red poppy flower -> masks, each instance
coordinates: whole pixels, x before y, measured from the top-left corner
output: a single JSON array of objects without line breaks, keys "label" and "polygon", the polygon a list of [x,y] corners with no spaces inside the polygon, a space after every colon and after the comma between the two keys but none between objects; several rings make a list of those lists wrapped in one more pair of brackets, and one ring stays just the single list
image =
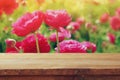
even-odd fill
[{"label": "red poppy flower", "polygon": [[[77,41],[73,40],[65,40],[59,43],[60,49],[60,53],[86,53],[85,47],[81,45],[82,44]],[[57,52],[57,47],[56,50]]]},{"label": "red poppy flower", "polygon": [[100,22],[102,23],[106,23],[109,19],[109,14],[107,13],[106,13],[102,14],[102,16],[100,18]]},{"label": "red poppy flower", "polygon": [[88,51],[95,52],[96,50],[96,45],[95,44],[90,42],[85,41],[80,44],[85,47],[86,51]]},{"label": "red poppy flower", "polygon": [[116,31],[120,30],[120,18],[116,16],[112,16],[114,17],[111,17],[110,22],[111,28]]},{"label": "red poppy flower", "polygon": [[110,43],[115,44],[115,42],[116,38],[114,34],[110,33],[107,34],[107,35],[110,42]]},{"label": "red poppy flower", "polygon": [[[32,34],[28,36],[22,41],[22,48],[25,53],[37,53],[36,42],[35,36]],[[48,53],[50,50],[50,46],[47,41],[47,40],[43,35],[39,34],[37,34],[38,41],[39,47],[41,53]]]},{"label": "red poppy flower", "polygon": [[27,13],[17,20],[13,25],[13,33],[14,33],[19,36],[25,36],[29,34],[29,33],[33,33],[34,32],[39,28],[42,23],[43,17],[43,13],[39,11],[37,11],[33,13]]},{"label": "red poppy flower", "polygon": [[16,0],[0,0],[0,9],[7,14],[12,14],[14,10],[18,7],[18,2],[17,4]]},{"label": "red poppy flower", "polygon": [[54,29],[59,30],[60,27],[64,27],[68,25],[71,21],[71,16],[64,10],[48,10],[45,14],[45,20],[44,20],[46,24],[50,26]]}]

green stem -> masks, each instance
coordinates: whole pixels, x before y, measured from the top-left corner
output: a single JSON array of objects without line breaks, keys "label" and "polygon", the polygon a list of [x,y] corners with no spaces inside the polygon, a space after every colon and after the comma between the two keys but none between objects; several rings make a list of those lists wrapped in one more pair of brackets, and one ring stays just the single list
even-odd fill
[{"label": "green stem", "polygon": [[59,42],[58,31],[56,29],[56,35],[57,43],[58,53],[60,53],[60,49]]},{"label": "green stem", "polygon": [[40,53],[39,45],[38,38],[36,33],[34,33],[35,39],[36,41],[37,53]]}]

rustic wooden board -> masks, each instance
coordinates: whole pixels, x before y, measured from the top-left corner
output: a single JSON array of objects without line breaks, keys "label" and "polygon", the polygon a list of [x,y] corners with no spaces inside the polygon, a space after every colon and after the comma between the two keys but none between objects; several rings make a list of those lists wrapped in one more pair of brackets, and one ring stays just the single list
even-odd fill
[{"label": "rustic wooden board", "polygon": [[120,80],[120,54],[24,54],[20,53],[22,54],[0,54],[0,80]]},{"label": "rustic wooden board", "polygon": [[59,69],[64,68],[62,69],[67,68],[83,68],[96,69],[100,69],[104,68],[102,69],[120,68],[120,54],[64,54],[66,55],[60,54],[0,54],[0,69],[56,69],[61,68]]}]

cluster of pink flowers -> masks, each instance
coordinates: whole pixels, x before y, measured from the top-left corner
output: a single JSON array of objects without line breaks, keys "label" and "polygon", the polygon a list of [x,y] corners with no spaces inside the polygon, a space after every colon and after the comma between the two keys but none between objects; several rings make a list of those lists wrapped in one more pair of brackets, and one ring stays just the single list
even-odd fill
[{"label": "cluster of pink flowers", "polygon": [[[70,31],[69,31],[64,28],[68,25],[72,25],[74,27],[74,31],[79,29],[80,28],[79,26],[84,23],[84,20],[79,19],[75,22],[71,22],[71,17],[67,12],[66,10],[49,10],[44,13],[40,11],[36,11],[32,13],[27,13],[25,14],[21,17],[15,22],[12,24],[13,28],[12,32],[18,36],[25,37],[22,41],[18,42],[16,42],[12,40],[6,40],[7,47],[6,48],[6,52],[19,52],[21,51],[25,53],[37,53],[37,47],[36,43],[38,41],[39,52],[40,51],[42,53],[47,53],[51,51],[50,46],[48,42],[47,38],[45,38],[42,34],[36,33],[37,29],[38,31],[43,21],[49,26],[57,31],[58,31],[58,37],[60,44],[59,42],[60,52],[63,53],[87,53],[88,51],[95,52],[96,50],[96,45],[94,43],[88,42],[81,42],[81,43],[75,40],[63,40],[66,38],[70,38],[71,36],[71,35]],[[56,42],[56,33],[53,33],[49,38],[52,42]],[[58,46],[55,49],[57,53],[58,50]],[[37,41],[36,41],[35,34],[37,38]],[[14,42],[14,46],[9,46],[12,45],[13,45]]]},{"label": "cluster of pink flowers", "polygon": [[115,15],[111,17],[108,13],[105,13],[101,15],[100,20],[101,23],[105,23],[109,21],[110,23],[110,27],[111,25],[112,30],[117,31],[119,31],[120,29],[120,8],[117,8],[115,12]]},{"label": "cluster of pink flowers", "polygon": [[[120,31],[120,7],[118,7],[115,12],[115,15],[111,16],[107,13],[105,13],[100,17],[100,21],[101,23],[105,23],[109,21],[110,26],[113,31]],[[116,35],[111,32],[108,32],[107,35],[108,39],[110,43],[115,44],[116,39]]]},{"label": "cluster of pink flowers", "polygon": [[[15,42],[15,40],[13,40],[7,39],[6,42],[7,45],[6,50],[7,53],[19,53],[21,51],[25,53],[37,53],[36,45],[36,41],[34,36],[35,35],[31,34],[29,35],[23,40],[19,42]],[[47,41],[47,40],[43,35],[39,34],[37,34],[38,39],[39,47],[41,53],[46,53],[50,52],[50,46]],[[14,43],[14,46],[9,46],[12,45],[13,45],[13,41]]]},{"label": "cluster of pink flowers", "polygon": [[[117,8],[115,12],[115,15],[114,16],[110,16],[110,14],[106,12],[101,15],[99,19],[100,24],[104,24],[108,23],[113,31],[120,31],[120,8]],[[115,44],[116,39],[116,35],[111,32],[107,32],[107,34],[106,35],[110,43]],[[93,32],[96,32],[97,30],[97,26],[92,24],[91,22],[86,22],[85,25],[86,29],[92,29]]]}]

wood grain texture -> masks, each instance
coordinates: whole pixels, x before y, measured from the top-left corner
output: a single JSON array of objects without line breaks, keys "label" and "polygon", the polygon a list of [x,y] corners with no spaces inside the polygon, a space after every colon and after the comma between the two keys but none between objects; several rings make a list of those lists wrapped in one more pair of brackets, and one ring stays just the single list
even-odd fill
[{"label": "wood grain texture", "polygon": [[[120,80],[120,76],[83,76],[85,77],[80,78],[82,77],[76,77],[76,80]],[[75,80],[75,79],[74,78],[74,80]]]},{"label": "wood grain texture", "polygon": [[120,68],[120,55],[118,54],[64,54],[66,55],[60,54],[0,54],[0,69],[59,69],[64,68],[62,69],[67,68],[83,68],[96,69],[100,69],[104,68],[102,69]]},{"label": "wood grain texture", "polygon": [[0,80],[120,80],[120,54],[0,54]]}]

